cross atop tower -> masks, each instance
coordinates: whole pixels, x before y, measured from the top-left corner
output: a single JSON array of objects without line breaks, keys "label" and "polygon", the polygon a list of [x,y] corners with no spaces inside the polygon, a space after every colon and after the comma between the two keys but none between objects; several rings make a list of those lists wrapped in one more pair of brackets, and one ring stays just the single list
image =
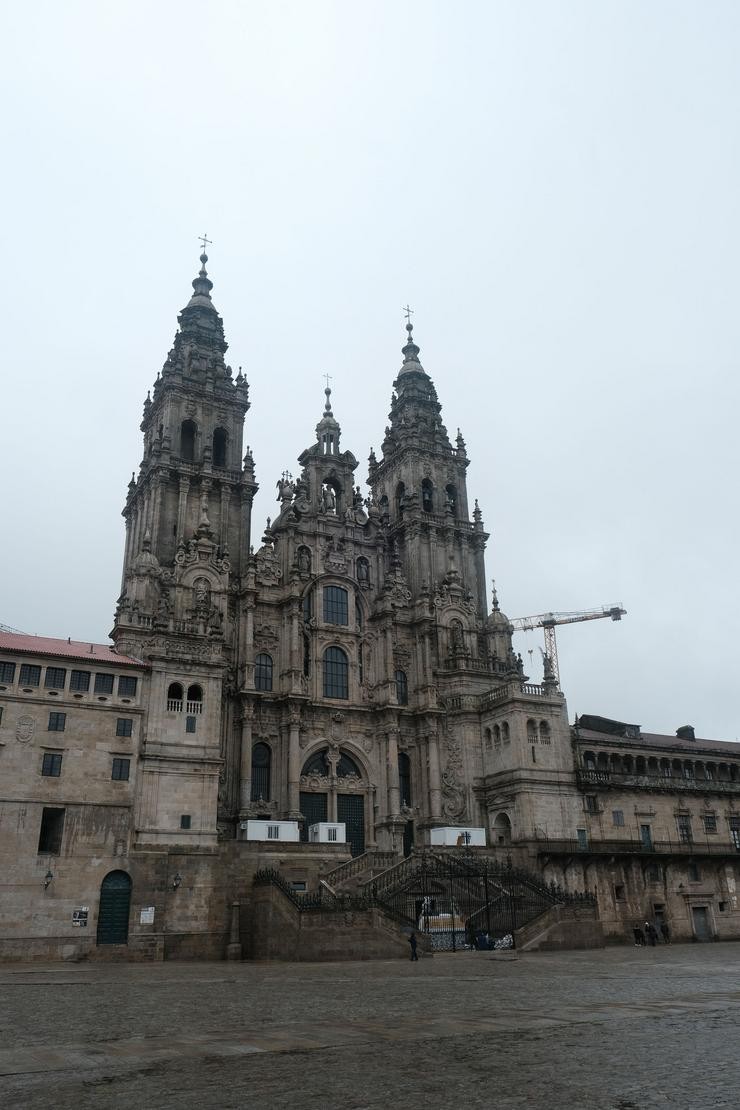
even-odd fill
[{"label": "cross atop tower", "polygon": [[334,378],[327,373],[322,376],[325,378],[326,384],[326,388],[329,389],[330,387],[330,382]]},{"label": "cross atop tower", "polygon": [[407,322],[407,324],[411,324],[411,317],[414,313],[414,309],[413,311],[408,304],[401,310],[404,312]]},{"label": "cross atop tower", "polygon": [[203,252],[204,254],[206,250],[206,245],[211,245],[212,241],[208,239],[205,234],[197,237],[201,243]]}]

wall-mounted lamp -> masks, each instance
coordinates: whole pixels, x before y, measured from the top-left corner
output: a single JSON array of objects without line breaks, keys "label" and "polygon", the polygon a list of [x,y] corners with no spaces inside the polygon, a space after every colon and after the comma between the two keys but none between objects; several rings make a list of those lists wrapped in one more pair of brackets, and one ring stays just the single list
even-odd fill
[{"label": "wall-mounted lamp", "polygon": [[172,883],[173,889],[177,889],[181,885],[182,881],[182,877],[178,871],[173,878]]},{"label": "wall-mounted lamp", "polygon": [[54,876],[51,870],[47,870],[47,872],[44,878],[44,889],[46,890],[52,881]]}]

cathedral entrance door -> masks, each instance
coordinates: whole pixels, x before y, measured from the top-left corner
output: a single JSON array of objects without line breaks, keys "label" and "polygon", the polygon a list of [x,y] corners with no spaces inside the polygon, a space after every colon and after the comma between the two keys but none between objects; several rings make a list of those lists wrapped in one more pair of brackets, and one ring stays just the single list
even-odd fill
[{"label": "cathedral entrance door", "polygon": [[308,831],[310,826],[317,823],[328,821],[328,797],[326,793],[303,792],[299,794],[300,811],[305,819],[301,827],[301,838],[302,842],[308,842]]},{"label": "cathedral entrance door", "polygon": [[364,805],[365,799],[363,794],[337,794],[337,821],[345,823],[347,840],[353,857],[362,854],[365,850]]}]

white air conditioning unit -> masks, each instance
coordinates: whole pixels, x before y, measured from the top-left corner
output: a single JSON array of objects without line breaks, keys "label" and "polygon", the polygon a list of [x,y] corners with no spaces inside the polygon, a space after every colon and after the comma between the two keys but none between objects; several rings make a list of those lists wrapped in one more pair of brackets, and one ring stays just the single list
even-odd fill
[{"label": "white air conditioning unit", "polygon": [[430,829],[430,844],[434,846],[473,847],[486,847],[486,829],[481,827],[442,827]]},{"label": "white air conditioning unit", "polygon": [[270,842],[298,842],[300,838],[299,825],[297,821],[284,821],[264,819],[254,819],[240,822],[241,839],[249,841]]},{"label": "white air conditioning unit", "polygon": [[346,843],[346,825],[342,823],[319,822],[314,824],[309,827],[309,843],[333,843],[342,844]]}]

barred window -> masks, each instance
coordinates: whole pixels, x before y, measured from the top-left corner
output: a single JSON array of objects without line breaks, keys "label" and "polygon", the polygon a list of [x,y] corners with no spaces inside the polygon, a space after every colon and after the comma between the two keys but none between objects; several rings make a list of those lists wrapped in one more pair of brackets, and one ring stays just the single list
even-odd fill
[{"label": "barred window", "polygon": [[705,833],[710,834],[717,834],[717,820],[716,815],[710,814],[706,814],[702,817]]},{"label": "barred window", "polygon": [[119,676],[118,683],[118,696],[135,696],[137,691],[137,677],[133,676]]},{"label": "barred window", "polygon": [[62,753],[53,753],[47,752],[43,754],[41,773],[43,777],[59,777],[61,773],[62,761]]},{"label": "barred window", "polygon": [[344,626],[348,626],[348,591],[338,586],[326,586],[323,592],[323,618],[326,623]]},{"label": "barred window", "polygon": [[20,669],[19,684],[22,686],[40,686],[41,667],[37,665],[22,664]]},{"label": "barred window", "polygon": [[619,827],[624,827],[625,823],[624,817],[624,813],[621,809],[612,811],[613,825]]},{"label": "barred window", "polygon": [[99,673],[95,675],[94,692],[98,694],[112,694],[114,687],[114,675]]},{"label": "barred window", "polygon": [[15,662],[2,662],[0,665],[0,683],[9,684],[13,682],[15,674],[16,666]]},{"label": "barred window", "polygon": [[66,723],[66,712],[49,712],[48,731],[57,731],[61,732],[65,731]]},{"label": "barred window", "polygon": [[258,742],[253,746],[251,769],[252,774],[251,783],[251,801],[266,801],[270,800],[271,756],[271,751],[268,745],[262,742]]},{"label": "barred window", "polygon": [[115,781],[128,781],[130,772],[130,759],[126,758],[114,757],[112,763],[112,771],[111,778]]},{"label": "barred window", "polygon": [[324,652],[323,667],[323,688],[324,698],[348,699],[348,661],[347,656],[343,650],[337,647],[330,647]]},{"label": "barred window", "polygon": [[45,688],[64,689],[66,681],[66,668],[47,667],[45,677]]},{"label": "barred window", "polygon": [[116,732],[116,736],[121,737],[132,737],[133,719],[122,719],[117,719]]},{"label": "barred window", "polygon": [[406,673],[402,670],[396,670],[395,675],[396,691],[397,701],[399,705],[408,705],[408,685]]},{"label": "barred window", "polygon": [[273,688],[273,661],[271,656],[266,653],[260,653],[256,656],[255,665],[255,690],[271,692]]},{"label": "barred window", "polygon": [[75,670],[71,670],[69,691],[86,692],[89,690],[91,673],[87,671]]}]

